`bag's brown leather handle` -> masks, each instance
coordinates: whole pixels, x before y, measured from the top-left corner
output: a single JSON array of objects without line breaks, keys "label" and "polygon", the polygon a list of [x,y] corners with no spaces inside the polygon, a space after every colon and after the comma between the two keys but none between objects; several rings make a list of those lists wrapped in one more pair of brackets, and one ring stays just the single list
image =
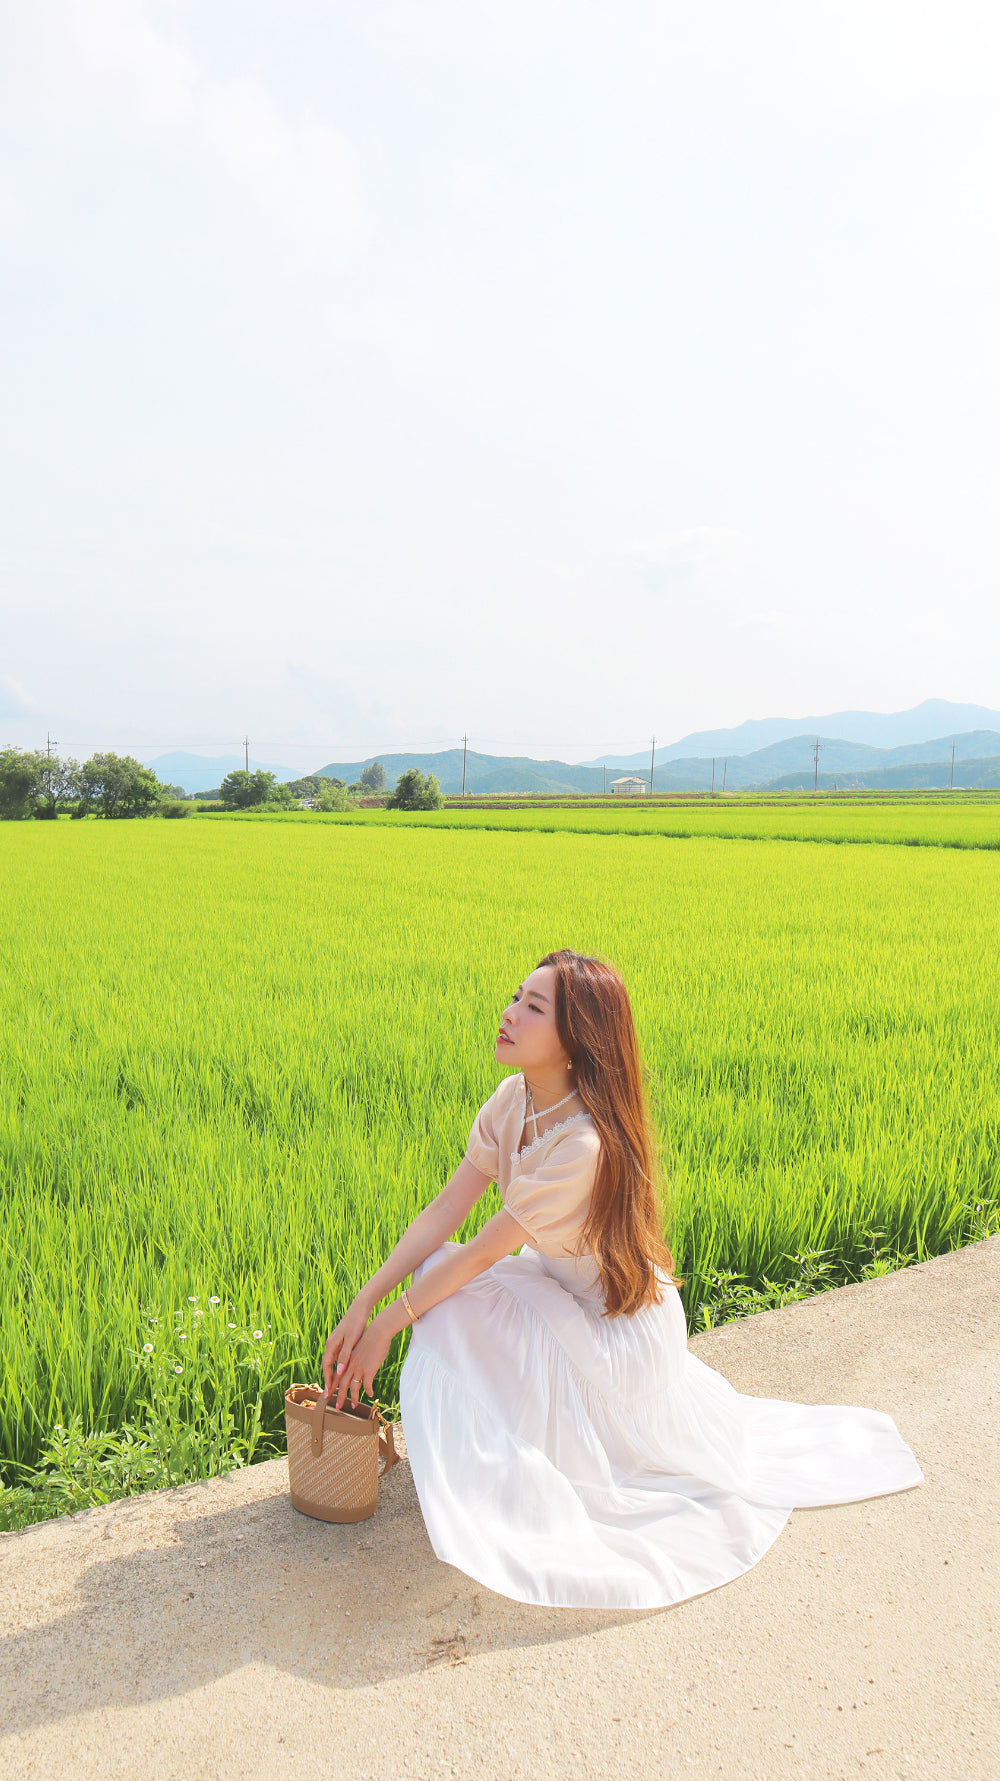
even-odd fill
[{"label": "bag's brown leather handle", "polygon": [[[380,1476],[384,1475],[400,1458],[395,1448],[392,1422],[382,1417],[376,1400],[372,1402],[372,1415],[378,1426],[378,1448],[383,1464]],[[319,1393],[312,1410],[311,1448],[314,1458],[322,1457],[327,1403],[323,1390],[317,1387]]]},{"label": "bag's brown leather handle", "polygon": [[325,1396],[321,1389],[313,1407],[312,1428],[312,1451],[313,1457],[318,1458],[322,1455],[324,1435],[325,1415],[327,1405]]},{"label": "bag's brown leather handle", "polygon": [[394,1446],[393,1425],[391,1421],[386,1421],[381,1417],[376,1405],[376,1411],[381,1427],[379,1438],[379,1452],[384,1462],[380,1477],[384,1477],[388,1470],[396,1463],[400,1457]]}]

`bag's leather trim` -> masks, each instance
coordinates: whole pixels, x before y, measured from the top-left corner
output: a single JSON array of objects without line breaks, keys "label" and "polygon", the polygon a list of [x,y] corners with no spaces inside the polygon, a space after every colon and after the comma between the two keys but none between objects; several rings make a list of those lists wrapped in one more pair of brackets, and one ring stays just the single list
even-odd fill
[{"label": "bag's leather trim", "polygon": [[394,1445],[393,1424],[389,1421],[384,1421],[380,1418],[382,1425],[382,1431],[379,1438],[379,1452],[384,1462],[379,1477],[384,1477],[387,1471],[400,1459]]},{"label": "bag's leather trim", "polygon": [[387,1426],[378,1411],[377,1405],[360,1405],[356,1408],[346,1403],[339,1412],[332,1405],[323,1403],[322,1387],[310,1385],[295,1385],[286,1392],[285,1401],[286,1416],[305,1422],[311,1429],[314,1456],[319,1457],[322,1452],[322,1430],[336,1428],[339,1433],[371,1438],[375,1428],[383,1428]]},{"label": "bag's leather trim", "polygon": [[298,1511],[311,1517],[332,1523],[352,1523],[371,1518],[375,1511],[375,1504],[369,1509],[363,1509],[351,1512],[340,1512],[332,1510],[326,1506],[316,1504],[298,1496],[296,1492],[290,1490],[290,1497],[293,1507]]}]

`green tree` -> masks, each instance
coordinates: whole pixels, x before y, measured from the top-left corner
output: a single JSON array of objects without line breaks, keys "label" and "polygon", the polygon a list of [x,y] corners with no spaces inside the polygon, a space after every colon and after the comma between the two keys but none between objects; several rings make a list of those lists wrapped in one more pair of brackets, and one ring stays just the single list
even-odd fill
[{"label": "green tree", "polygon": [[9,745],[0,752],[0,820],[19,820],[31,815],[41,788],[42,765],[46,756]]},{"label": "green tree", "polygon": [[274,773],[258,770],[251,774],[245,769],[236,769],[225,777],[219,790],[219,797],[227,809],[239,809],[255,807],[272,799],[276,786],[276,778]]},{"label": "green tree", "polygon": [[357,800],[355,796],[351,795],[343,782],[333,778],[320,781],[320,788],[313,799],[313,808],[325,812],[343,811],[356,808]]},{"label": "green tree", "polygon": [[55,820],[60,808],[67,808],[81,796],[81,768],[75,759],[69,758],[62,760],[55,756],[39,754],[38,758],[41,764],[40,778],[34,813],[38,818]]},{"label": "green tree", "polygon": [[427,810],[440,808],[445,801],[435,774],[422,775],[418,768],[411,768],[398,777],[395,790],[387,799],[387,807],[402,810]]},{"label": "green tree", "polygon": [[94,811],[107,818],[124,818],[148,816],[158,807],[163,789],[155,773],[133,757],[108,752],[95,754],[79,770],[80,798],[78,814]]},{"label": "green tree", "polygon": [[376,760],[367,765],[361,772],[359,783],[364,795],[373,795],[385,789],[386,779],[384,768],[380,761]]}]

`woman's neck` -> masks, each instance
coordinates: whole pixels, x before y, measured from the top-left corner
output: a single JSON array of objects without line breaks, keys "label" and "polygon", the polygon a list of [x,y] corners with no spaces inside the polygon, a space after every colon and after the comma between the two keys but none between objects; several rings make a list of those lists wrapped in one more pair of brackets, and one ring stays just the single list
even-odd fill
[{"label": "woman's neck", "polygon": [[547,1071],[523,1072],[525,1081],[530,1091],[532,1104],[539,1117],[553,1105],[576,1093],[576,1089],[567,1070],[564,1068]]}]

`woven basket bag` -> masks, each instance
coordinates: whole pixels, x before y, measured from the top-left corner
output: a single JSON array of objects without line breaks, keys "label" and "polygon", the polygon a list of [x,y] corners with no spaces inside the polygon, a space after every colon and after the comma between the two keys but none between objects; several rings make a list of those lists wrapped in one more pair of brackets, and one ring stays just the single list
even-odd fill
[{"label": "woven basket bag", "polygon": [[382,1477],[397,1460],[391,1422],[386,1422],[375,1403],[354,1408],[347,1401],[340,1412],[325,1402],[322,1386],[293,1385],[285,1394],[285,1409],[290,1493],[293,1506],[302,1513],[330,1522],[349,1523],[372,1517],[377,1507],[379,1456],[383,1457]]}]

